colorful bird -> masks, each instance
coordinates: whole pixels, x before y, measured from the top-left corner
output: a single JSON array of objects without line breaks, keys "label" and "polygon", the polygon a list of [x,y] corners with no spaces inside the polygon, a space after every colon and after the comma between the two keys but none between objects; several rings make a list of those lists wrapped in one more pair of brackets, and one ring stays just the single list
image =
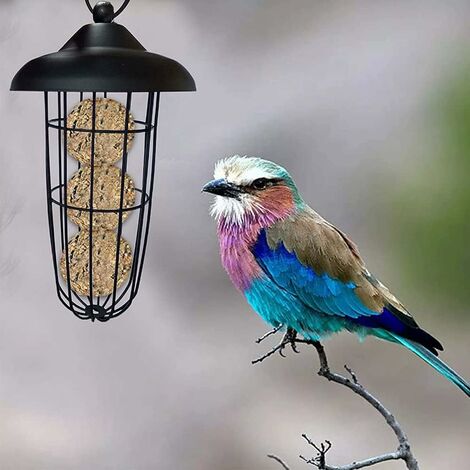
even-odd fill
[{"label": "colorful bird", "polygon": [[355,333],[360,337],[370,335],[399,344],[409,349],[470,396],[470,385],[447,365],[437,357],[437,350],[443,349],[439,341],[421,328],[399,300],[376,278],[368,271],[356,245],[341,231],[323,218],[304,202],[288,172],[277,164],[260,158],[236,156],[217,162],[214,174],[215,179],[204,186],[203,191],[216,195],[211,214],[218,220],[218,233],[222,263],[234,285],[244,294],[249,304],[264,320],[275,328],[286,328],[286,339],[293,342],[298,333],[308,340],[318,341],[343,330]]}]

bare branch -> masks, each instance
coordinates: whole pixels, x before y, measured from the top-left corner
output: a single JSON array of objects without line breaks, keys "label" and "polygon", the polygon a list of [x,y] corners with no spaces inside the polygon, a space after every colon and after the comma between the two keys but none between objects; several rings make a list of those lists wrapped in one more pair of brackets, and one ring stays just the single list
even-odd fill
[{"label": "bare branch", "polygon": [[[317,453],[315,457],[308,459],[302,456],[299,457],[308,464],[316,467],[321,470],[354,470],[372,466],[385,461],[394,460],[404,460],[408,470],[419,470],[418,464],[411,450],[408,438],[398,421],[390,411],[359,382],[357,376],[353,370],[346,365],[344,367],[351,379],[331,371],[328,362],[326,354],[323,346],[320,342],[296,338],[291,334],[286,334],[280,344],[260,358],[253,362],[253,364],[261,362],[268,357],[278,351],[282,354],[283,349],[289,344],[296,350],[293,345],[297,342],[314,346],[318,354],[320,365],[318,375],[325,378],[329,381],[334,382],[347,387],[366,401],[379,412],[396,436],[399,444],[396,451],[359,461],[340,467],[334,467],[326,464],[326,455],[331,447],[331,443],[326,441],[318,446],[305,435],[302,435],[309,445],[315,449]],[[274,458],[284,466],[284,470],[288,467],[278,458]]]},{"label": "bare branch", "polygon": [[330,466],[326,464],[326,454],[331,449],[332,445],[330,441],[326,441],[318,446],[304,434],[302,436],[307,442],[311,446],[315,449],[317,453],[315,457],[308,459],[301,455],[300,458],[305,462],[316,467],[321,470],[357,470],[366,467],[375,465],[386,461],[403,459],[402,452],[398,451],[351,463],[351,464],[339,467]]},{"label": "bare branch", "polygon": [[375,465],[386,461],[395,460],[399,460],[404,457],[397,451],[389,454],[385,454],[368,459],[362,461],[354,462],[349,465],[339,467],[327,466],[324,467],[325,470],[355,470]]},{"label": "bare branch", "polygon": [[[316,349],[320,359],[321,367],[318,374],[328,380],[345,386],[364,399],[379,412],[393,431],[398,439],[399,445],[398,451],[400,455],[400,458],[404,460],[409,470],[418,470],[418,464],[411,451],[408,438],[400,425],[392,413],[376,398],[369,392],[357,381],[357,377],[352,373],[353,380],[332,372],[329,367],[324,347],[318,342],[300,340],[313,345]],[[348,368],[350,372],[352,371]]]}]

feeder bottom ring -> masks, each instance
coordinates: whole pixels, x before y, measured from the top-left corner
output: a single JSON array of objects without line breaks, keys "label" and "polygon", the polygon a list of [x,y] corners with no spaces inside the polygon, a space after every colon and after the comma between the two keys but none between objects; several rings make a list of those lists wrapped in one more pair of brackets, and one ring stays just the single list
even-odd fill
[{"label": "feeder bottom ring", "polygon": [[95,321],[95,319],[99,321],[104,322],[110,319],[110,315],[109,315],[104,307],[97,305],[88,305],[85,309],[85,314],[93,321]]}]

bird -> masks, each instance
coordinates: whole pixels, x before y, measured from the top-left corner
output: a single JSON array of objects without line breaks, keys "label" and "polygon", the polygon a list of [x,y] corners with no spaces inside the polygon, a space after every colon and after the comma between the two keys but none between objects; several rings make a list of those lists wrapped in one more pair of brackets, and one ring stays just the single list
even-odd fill
[{"label": "bird", "polygon": [[402,303],[367,268],[355,243],[342,231],[322,217],[304,201],[288,171],[276,163],[257,157],[236,155],[218,161],[215,166],[214,178],[203,187],[201,191],[215,195],[211,213],[217,222],[217,230],[222,264],[235,287],[244,295],[251,308],[276,330],[285,329],[285,337],[294,345],[297,334],[310,341],[320,341],[342,331],[354,333],[362,339],[371,336],[403,346],[422,359],[470,397],[470,385],[437,356],[443,349],[441,343],[419,325]]}]

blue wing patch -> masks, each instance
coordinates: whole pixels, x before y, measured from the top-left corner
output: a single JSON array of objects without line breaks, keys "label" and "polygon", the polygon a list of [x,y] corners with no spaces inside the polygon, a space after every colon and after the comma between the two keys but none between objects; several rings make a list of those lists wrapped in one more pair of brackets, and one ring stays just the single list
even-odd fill
[{"label": "blue wing patch", "polygon": [[345,282],[329,277],[326,273],[318,274],[311,268],[304,265],[298,260],[294,252],[289,252],[281,241],[273,251],[267,243],[266,231],[262,230],[252,250],[257,261],[262,269],[273,282],[301,300],[305,304],[313,310],[321,313],[340,316],[355,319],[365,316],[367,317],[380,315],[380,312],[376,312],[366,307],[357,296],[354,290],[357,286],[352,282]]}]

